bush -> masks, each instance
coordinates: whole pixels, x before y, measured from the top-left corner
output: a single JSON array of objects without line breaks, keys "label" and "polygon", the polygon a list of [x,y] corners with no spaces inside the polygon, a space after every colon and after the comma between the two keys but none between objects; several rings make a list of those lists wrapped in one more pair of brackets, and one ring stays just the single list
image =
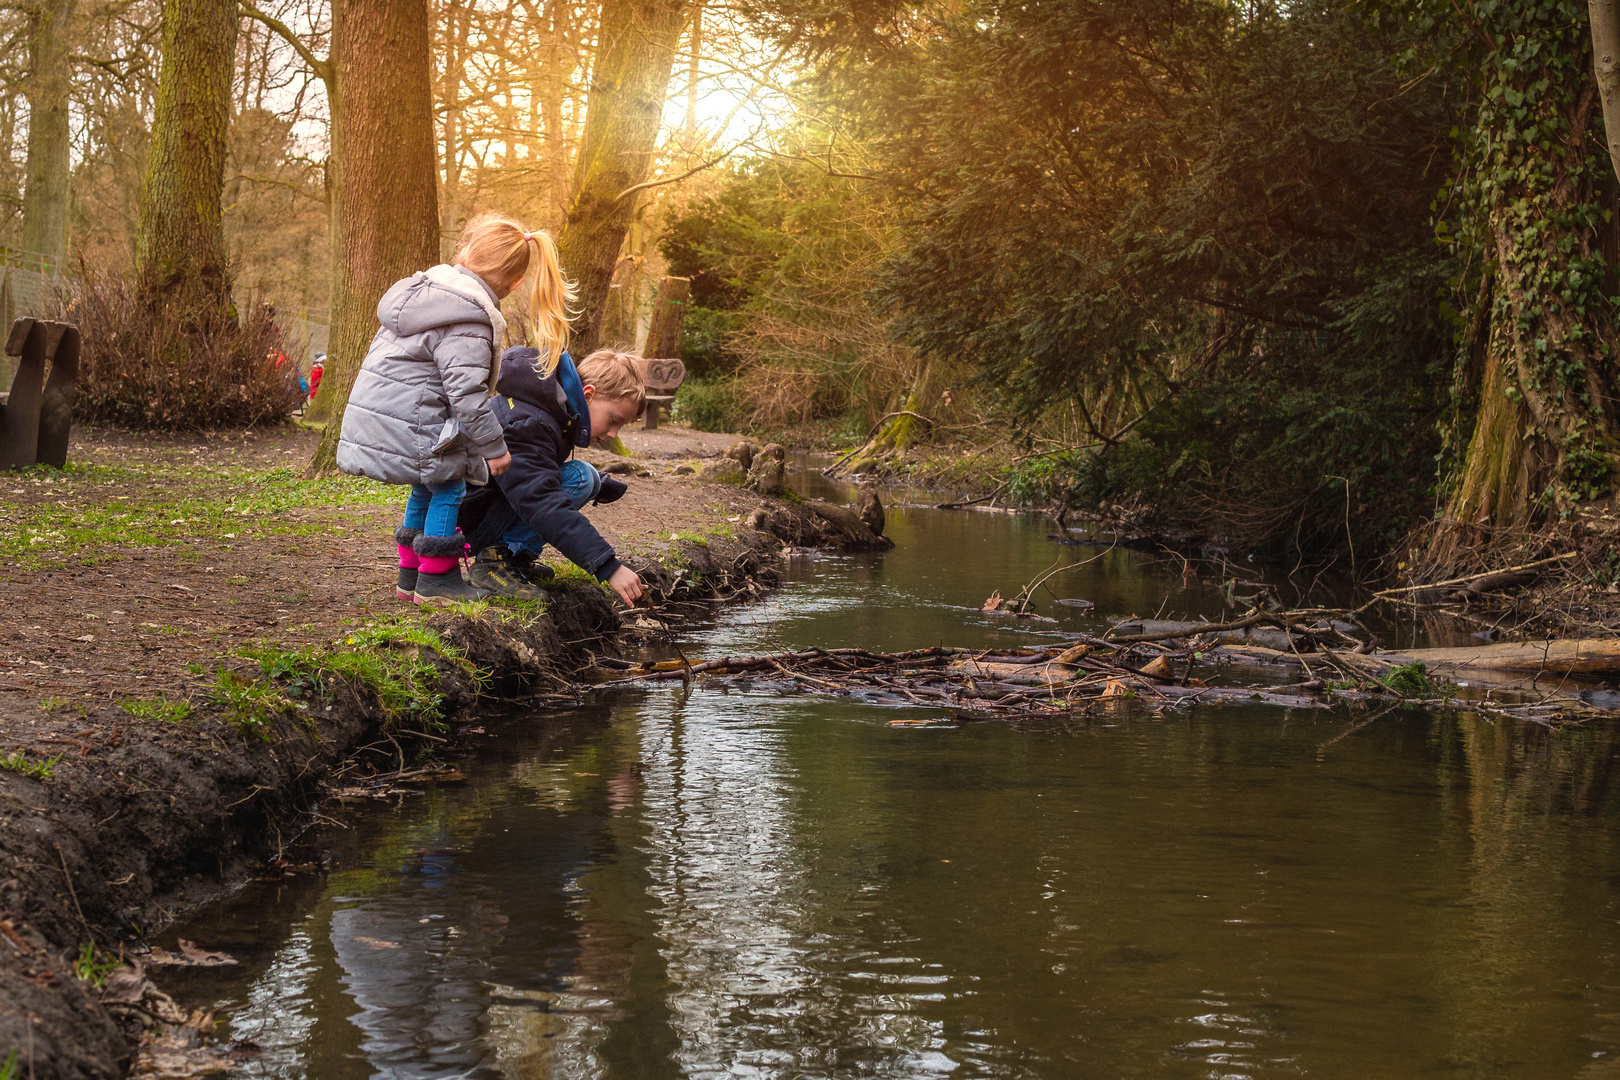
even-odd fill
[{"label": "bush", "polygon": [[86,271],[74,292],[64,295],[52,317],[77,324],[83,339],[75,420],[162,431],[245,426],[285,418],[303,399],[295,359],[304,343],[284,340],[268,307],[258,307],[241,320],[214,312],[156,311],[144,303],[133,280]]},{"label": "bush", "polygon": [[735,371],[739,360],[728,347],[728,337],[736,331],[739,320],[739,313],[694,306],[687,309],[679,345],[679,354],[690,377],[713,379]]},{"label": "bush", "polygon": [[688,379],[678,391],[671,413],[671,420],[702,431],[727,432],[738,430],[743,421],[744,406],[735,383],[729,380],[711,382],[698,379]]}]

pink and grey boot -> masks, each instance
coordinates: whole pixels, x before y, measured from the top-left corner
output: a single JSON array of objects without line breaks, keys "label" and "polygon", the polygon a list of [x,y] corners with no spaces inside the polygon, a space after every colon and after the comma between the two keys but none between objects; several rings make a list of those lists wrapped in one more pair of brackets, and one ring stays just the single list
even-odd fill
[{"label": "pink and grey boot", "polygon": [[421,558],[416,554],[413,546],[414,542],[422,533],[422,529],[411,529],[402,525],[396,529],[394,536],[399,556],[399,568],[396,589],[396,597],[403,601],[414,602]]},{"label": "pink and grey boot", "polygon": [[465,542],[459,533],[450,537],[422,535],[415,538],[413,547],[419,561],[413,600],[419,605],[433,607],[451,603],[481,600],[490,594],[466,582],[460,571],[460,559],[465,553]]}]

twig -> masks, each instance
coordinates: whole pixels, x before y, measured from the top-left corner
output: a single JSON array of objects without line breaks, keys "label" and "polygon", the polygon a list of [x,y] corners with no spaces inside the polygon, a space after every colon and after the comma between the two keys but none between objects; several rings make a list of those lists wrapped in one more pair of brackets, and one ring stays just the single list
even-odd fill
[{"label": "twig", "polygon": [[68,888],[74,907],[82,926],[93,943],[95,936],[88,923],[83,913],[78,900],[72,878],[67,866],[60,844],[53,842],[53,846],[57,852]]},{"label": "twig", "polygon": [[1399,599],[1401,595],[1466,584],[1499,574],[1513,573],[1542,567],[1578,557],[1579,552],[1569,552],[1562,555],[1547,558],[1524,564],[1477,573],[1469,576],[1428,583],[1418,583],[1374,592],[1374,597],[1380,599]]}]

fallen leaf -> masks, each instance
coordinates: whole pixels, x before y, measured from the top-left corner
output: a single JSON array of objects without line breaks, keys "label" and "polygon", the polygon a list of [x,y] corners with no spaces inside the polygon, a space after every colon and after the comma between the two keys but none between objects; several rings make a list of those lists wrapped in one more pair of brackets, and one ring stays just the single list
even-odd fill
[{"label": "fallen leaf", "polygon": [[365,936],[356,936],[355,940],[365,944],[374,949],[391,949],[400,948],[399,943],[387,941]]},{"label": "fallen leaf", "polygon": [[992,593],[990,597],[986,599],[982,607],[983,611],[991,612],[1001,610],[1005,602],[998,590]]}]

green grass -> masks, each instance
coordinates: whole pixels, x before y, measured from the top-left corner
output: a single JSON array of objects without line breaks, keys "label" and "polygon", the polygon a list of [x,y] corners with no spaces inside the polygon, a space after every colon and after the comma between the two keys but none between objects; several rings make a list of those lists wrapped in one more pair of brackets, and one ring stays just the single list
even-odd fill
[{"label": "green grass", "polygon": [[69,711],[82,718],[88,714],[85,705],[75,703],[68,699],[54,696],[42,699],[39,703],[39,708],[47,714],[58,711]]},{"label": "green grass", "polygon": [[481,688],[488,685],[490,674],[467,660],[463,652],[434,631],[404,618],[359,627],[334,647],[291,650],[271,647],[248,647],[238,653],[256,661],[270,685],[285,685],[281,701],[323,693],[323,684],[334,676],[370,690],[390,722],[411,716],[433,725],[441,723],[443,698],[437,689],[439,672],[424,654],[431,652],[464,669]]},{"label": "green grass", "polygon": [[18,750],[8,755],[0,756],[0,768],[37,779],[46,780],[52,779],[54,775],[54,767],[60,762],[62,755],[57,755],[48,759],[32,762]]},{"label": "green grass", "polygon": [[668,539],[673,542],[688,542],[704,548],[709,547],[710,537],[702,533],[692,532],[672,532]]},{"label": "green grass", "polygon": [[[92,556],[97,549],[137,546],[170,546],[198,538],[231,540],[279,535],[303,536],[326,533],[329,524],[304,518],[306,511],[347,507],[398,507],[401,493],[395,488],[347,475],[308,481],[288,468],[259,470],[164,463],[124,465],[73,465],[42,480],[27,473],[8,483],[41,486],[50,480],[55,501],[30,507],[0,506],[0,555],[20,569],[35,569],[62,555]],[[145,485],[163,484],[158,490],[140,492]]]},{"label": "green grass", "polygon": [[114,958],[98,960],[96,947],[91,943],[83,943],[78,958],[74,961],[73,970],[76,977],[98,989],[102,987],[111,973],[124,965],[122,961]]},{"label": "green grass", "polygon": [[1428,675],[1426,665],[1422,662],[1416,662],[1394,668],[1378,679],[1382,684],[1404,697],[1429,698],[1444,696],[1447,689],[1446,683],[1434,680]]},{"label": "green grass", "polygon": [[272,684],[257,681],[220,668],[209,691],[209,701],[224,708],[226,721],[267,742],[271,739],[270,724],[274,715],[290,707],[290,703],[278,687]]},{"label": "green grass", "polygon": [[181,723],[190,717],[192,710],[191,704],[184,700],[171,700],[160,695],[148,698],[125,698],[119,701],[119,706],[127,713],[139,719],[158,721],[169,723]]},{"label": "green grass", "polygon": [[14,1047],[7,1056],[4,1062],[0,1064],[0,1080],[21,1080],[21,1072],[20,1051]]}]

